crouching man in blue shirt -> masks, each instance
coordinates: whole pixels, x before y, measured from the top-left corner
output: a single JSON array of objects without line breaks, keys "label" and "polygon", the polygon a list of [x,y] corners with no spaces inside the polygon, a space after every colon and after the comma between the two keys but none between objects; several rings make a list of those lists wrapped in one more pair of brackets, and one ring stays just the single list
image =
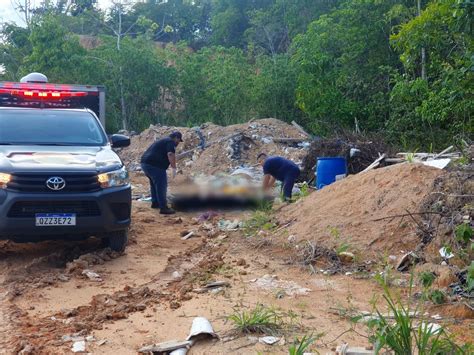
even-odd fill
[{"label": "crouching man in blue shirt", "polygon": [[291,198],[293,187],[297,178],[300,176],[300,170],[294,162],[279,156],[272,156],[268,157],[265,153],[260,153],[257,158],[258,163],[263,167],[264,178],[263,181],[263,188],[265,191],[273,187],[276,180],[282,181],[283,187],[283,195],[285,201],[289,201]]}]

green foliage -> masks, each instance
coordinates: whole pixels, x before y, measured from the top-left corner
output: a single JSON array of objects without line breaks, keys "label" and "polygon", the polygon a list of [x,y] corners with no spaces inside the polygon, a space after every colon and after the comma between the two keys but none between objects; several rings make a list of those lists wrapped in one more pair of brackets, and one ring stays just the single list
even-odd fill
[{"label": "green foliage", "polygon": [[295,53],[293,60],[300,68],[297,91],[297,102],[300,108],[311,117],[310,126],[317,132],[325,133],[338,126],[352,127],[355,119],[359,121],[363,129],[377,129],[382,127],[387,115],[386,108],[388,104],[390,83],[390,67],[397,67],[397,57],[389,47],[387,34],[398,21],[394,17],[387,19],[386,14],[397,1],[358,0],[345,2],[337,9],[321,17],[310,24],[306,33],[296,37],[293,46]]},{"label": "green foliage", "polygon": [[253,333],[266,334],[277,334],[283,326],[283,321],[284,317],[282,313],[273,308],[269,308],[262,305],[257,305],[255,308],[249,311],[243,311],[235,310],[235,312],[226,318],[233,323],[236,330],[245,334]]},{"label": "green foliage", "polygon": [[[63,0],[38,2],[31,10],[27,29],[4,23],[0,31],[0,80],[19,80],[26,72],[43,71],[52,82],[99,84],[107,86],[107,130],[112,132],[122,128],[141,130],[155,123],[191,126],[209,121],[224,125],[243,122],[253,118],[274,117],[287,121],[296,120],[314,133],[329,135],[342,128],[354,128],[355,121],[363,131],[383,131],[387,139],[408,148],[431,149],[439,151],[454,139],[474,139],[474,73],[472,69],[473,38],[472,33],[472,4],[462,0],[423,0],[419,16],[415,2],[404,0],[343,0],[325,1],[303,0],[176,0],[113,4],[110,9],[102,10],[91,0],[79,0],[69,3]],[[422,50],[426,55],[424,62],[420,59]],[[422,66],[427,74],[421,78]]]},{"label": "green foliage", "polygon": [[468,292],[474,290],[474,261],[471,261],[471,263],[469,267],[467,268],[466,283],[467,284],[466,287]]},{"label": "green foliage", "polygon": [[177,54],[176,61],[179,81],[181,85],[180,95],[184,105],[184,115],[186,120],[195,124],[212,121],[224,124],[236,123],[249,118],[250,108],[251,68],[242,50],[234,48],[227,49],[223,47],[211,47],[205,48],[195,53],[189,53],[184,46]]},{"label": "green foliage", "polygon": [[301,355],[305,354],[311,345],[315,342],[317,338],[312,335],[304,335],[301,339],[297,338],[295,339],[293,344],[289,347],[289,355]]},{"label": "green foliage", "polygon": [[369,327],[374,333],[371,338],[375,345],[375,350],[377,354],[383,349],[391,350],[398,355],[423,354],[467,354],[467,352],[454,343],[443,328],[427,322],[415,320],[412,316],[413,312],[418,313],[418,308],[412,309],[410,304],[404,305],[400,299],[393,296],[388,287],[381,282],[384,289],[384,295],[383,297],[387,304],[390,313],[393,317],[393,321],[376,309],[377,317],[367,323]]},{"label": "green foliage", "polygon": [[[404,76],[397,77],[395,87],[391,94],[392,113],[388,122],[388,127],[393,136],[400,134],[406,139],[420,142],[426,147],[430,142],[440,147],[456,135],[472,136],[474,132],[474,124],[473,120],[474,108],[473,101],[469,99],[474,93],[474,75],[471,69],[474,41],[471,33],[466,30],[468,11],[461,6],[457,0],[430,1],[421,15],[403,24],[391,38],[392,45],[401,53],[400,58],[407,72]],[[420,54],[424,48],[428,59],[425,66],[427,74],[426,79],[418,77],[421,70]]]},{"label": "green foliage", "polygon": [[457,241],[466,244],[473,238],[474,234],[474,232],[471,226],[467,223],[462,223],[456,227],[455,232],[456,237]]},{"label": "green foliage", "polygon": [[432,290],[429,295],[429,299],[435,304],[442,304],[446,302],[446,295],[440,290]]},{"label": "green foliage", "polygon": [[430,288],[436,278],[436,276],[434,273],[430,272],[421,272],[419,276],[419,280],[422,287],[426,289]]},{"label": "green foliage", "polygon": [[244,228],[246,235],[252,235],[256,234],[259,230],[269,231],[275,229],[277,226],[273,220],[271,215],[269,211],[261,210],[256,210],[253,214],[245,223]]}]

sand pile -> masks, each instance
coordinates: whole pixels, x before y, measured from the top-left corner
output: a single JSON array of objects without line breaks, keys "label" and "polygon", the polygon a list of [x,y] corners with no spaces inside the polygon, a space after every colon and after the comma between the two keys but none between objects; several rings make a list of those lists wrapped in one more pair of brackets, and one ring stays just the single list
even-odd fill
[{"label": "sand pile", "polygon": [[[296,236],[298,240],[309,240],[328,248],[337,249],[344,245],[351,251],[365,259],[377,256],[400,255],[400,251],[412,251],[420,242],[420,238],[417,234],[415,224],[411,216],[391,218],[387,217],[419,212],[424,199],[432,191],[434,180],[444,172],[440,170],[422,165],[404,163],[351,176],[313,193],[306,198],[283,209],[279,217],[283,224],[294,221],[288,228],[289,234]],[[415,219],[420,220],[420,216],[414,215]]]},{"label": "sand pile", "polygon": [[295,127],[276,119],[269,118],[225,127],[212,124],[205,124],[199,127],[192,128],[180,127],[152,126],[138,135],[132,137],[131,146],[121,151],[120,155],[130,170],[139,170],[139,166],[141,155],[155,140],[168,135],[174,130],[180,130],[183,134],[184,144],[179,146],[177,153],[186,152],[196,147],[218,141],[219,143],[209,145],[204,149],[198,149],[178,162],[179,168],[186,174],[205,174],[210,175],[219,172],[229,172],[241,165],[253,165],[259,152],[263,151],[272,155],[280,155],[300,163],[306,154],[306,146],[295,144],[277,143],[272,140],[278,138],[306,138]]}]

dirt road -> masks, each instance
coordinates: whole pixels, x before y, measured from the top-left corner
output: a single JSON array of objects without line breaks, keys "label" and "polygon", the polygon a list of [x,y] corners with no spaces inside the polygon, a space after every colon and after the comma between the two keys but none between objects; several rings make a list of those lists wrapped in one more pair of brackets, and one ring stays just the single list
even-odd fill
[{"label": "dirt road", "polygon": [[[248,239],[240,231],[208,235],[193,218],[197,214],[181,214],[171,217],[162,217],[145,203],[137,202],[134,206],[134,218],[129,245],[125,254],[119,255],[101,247],[99,242],[94,240],[79,243],[51,242],[21,245],[3,241],[0,245],[0,353],[45,354],[69,354],[74,341],[86,339],[86,352],[101,354],[136,354],[140,346],[187,337],[194,316],[204,316],[210,320],[221,340],[200,342],[191,349],[190,354],[248,354],[257,352],[286,353],[295,336],[306,334],[322,334],[315,348],[327,352],[344,341],[356,346],[368,346],[365,326],[357,325],[354,331],[344,332],[355,326],[346,317],[348,310],[371,310],[371,298],[382,292],[371,278],[356,278],[352,275],[328,276],[320,273],[312,275],[295,262],[294,248],[287,243],[266,239]],[[230,314],[254,308],[258,304],[275,307],[284,312],[288,328],[282,335],[279,343],[271,346],[257,343],[255,338],[232,333],[233,324],[226,319]],[[201,294],[198,289],[210,281],[227,281],[230,286]],[[180,232],[198,230],[199,237],[181,240]]]}]

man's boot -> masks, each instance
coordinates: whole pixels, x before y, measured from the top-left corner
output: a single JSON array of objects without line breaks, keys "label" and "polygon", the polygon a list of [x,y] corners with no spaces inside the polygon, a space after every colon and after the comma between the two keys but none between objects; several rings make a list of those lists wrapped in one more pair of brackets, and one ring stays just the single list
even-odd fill
[{"label": "man's boot", "polygon": [[160,214],[166,215],[170,215],[175,214],[175,211],[174,210],[167,207],[160,209]]}]

